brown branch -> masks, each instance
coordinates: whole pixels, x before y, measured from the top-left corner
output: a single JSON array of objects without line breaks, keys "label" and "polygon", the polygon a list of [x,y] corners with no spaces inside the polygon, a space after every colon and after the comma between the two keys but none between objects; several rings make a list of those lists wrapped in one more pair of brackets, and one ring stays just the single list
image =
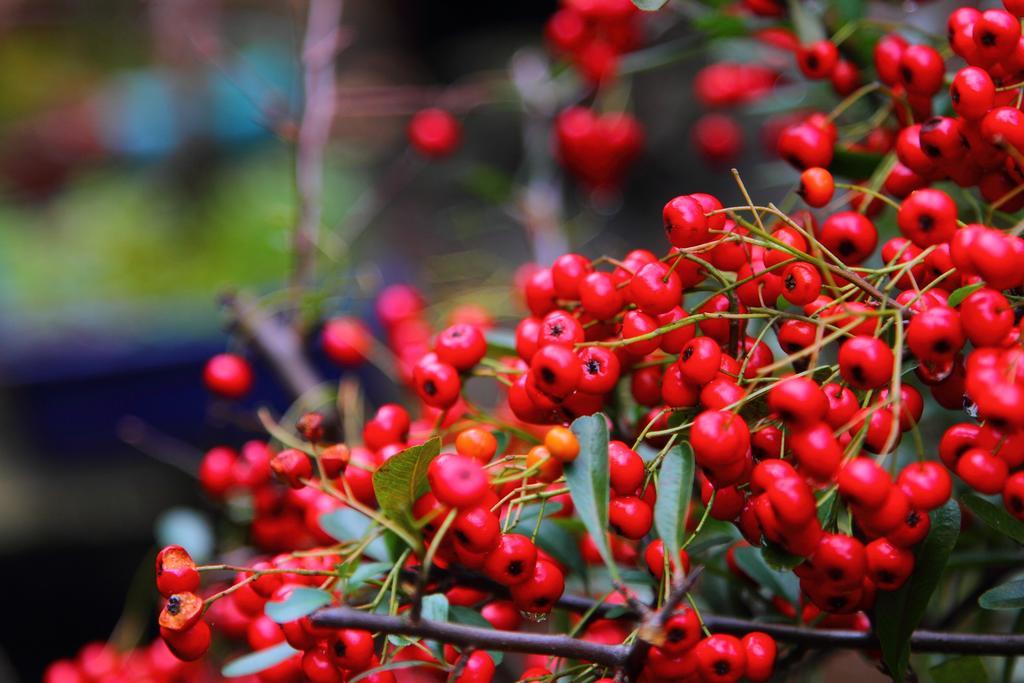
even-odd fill
[{"label": "brown branch", "polygon": [[[238,332],[248,340],[261,358],[266,361],[293,399],[306,401],[313,407],[322,407],[324,396],[324,381],[305,355],[302,340],[298,333],[279,319],[262,310],[257,304],[243,294],[229,294],[223,297],[223,304],[228,311]],[[324,415],[332,425],[337,423],[337,415],[330,410]]]},{"label": "brown branch", "polygon": [[336,89],[334,62],[343,37],[339,27],[343,0],[310,0],[302,54],[305,96],[303,112],[299,127],[296,160],[296,186],[299,197],[298,213],[293,242],[295,261],[291,284],[296,293],[311,284],[315,275],[319,232],[322,212],[323,162],[325,149],[330,136],[336,103]]},{"label": "brown branch", "polygon": [[511,652],[544,654],[582,660],[616,668],[625,664],[630,647],[622,645],[601,645],[563,635],[548,635],[499,630],[421,619],[415,623],[403,617],[375,614],[346,607],[333,607],[319,610],[310,617],[316,626],[332,628],[351,628],[399,635],[420,637],[458,645],[470,645],[478,649],[487,649]]},{"label": "brown branch", "polygon": [[[877,649],[880,643],[872,632],[838,629],[814,629],[786,624],[755,621],[725,616],[703,615],[704,622],[711,631],[734,634],[744,634],[754,631],[764,632],[778,640],[806,646],[864,650]],[[1011,656],[1024,655],[1024,635],[987,633],[983,634],[955,633],[917,629],[911,636],[911,649],[916,652],[942,652],[952,654],[974,654]],[[565,594],[558,602],[558,606],[575,612],[585,612],[594,607],[594,601],[589,598]],[[622,605],[600,605],[593,611],[596,617],[605,617],[612,609],[621,610]],[[620,614],[617,618],[636,618],[635,614],[630,613]]]}]

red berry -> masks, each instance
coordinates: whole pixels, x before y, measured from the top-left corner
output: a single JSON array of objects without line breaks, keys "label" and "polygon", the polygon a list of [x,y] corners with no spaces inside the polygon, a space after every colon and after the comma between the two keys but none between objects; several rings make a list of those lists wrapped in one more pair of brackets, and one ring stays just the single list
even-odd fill
[{"label": "red berry", "polygon": [[694,651],[697,661],[697,667],[701,680],[710,683],[734,683],[742,678],[746,669],[746,652],[741,642],[733,636],[722,634],[715,634],[706,638],[696,645]]},{"label": "red berry", "polygon": [[897,216],[897,222],[903,235],[912,241],[916,246],[923,248],[943,242],[948,242],[956,232],[957,208],[952,199],[943,191],[931,189],[914,190],[901,204]]},{"label": "red berry", "polygon": [[436,361],[427,357],[416,365],[413,372],[414,385],[419,396],[427,405],[441,409],[450,408],[458,400],[461,390],[461,383],[457,371],[452,365]]},{"label": "red berry", "polygon": [[302,657],[302,673],[310,683],[340,683],[341,675],[331,647],[325,640],[312,649],[306,651]]},{"label": "red berry", "polygon": [[612,530],[621,535],[632,540],[638,540],[644,536],[650,531],[653,521],[653,514],[650,506],[642,500],[633,496],[618,496],[611,500],[609,507],[609,525]]},{"label": "red berry", "polygon": [[911,463],[901,471],[897,479],[897,483],[904,491],[910,499],[912,506],[917,509],[928,511],[939,507],[949,500],[952,490],[952,482],[947,470],[937,463],[930,461]]},{"label": "red berry", "polygon": [[168,597],[176,593],[194,593],[200,585],[200,576],[193,559],[185,549],[177,545],[171,545],[162,549],[156,556],[156,586],[161,595]]},{"label": "red berry", "polygon": [[572,347],[576,344],[584,341],[585,333],[583,328],[579,321],[570,314],[561,310],[555,310],[545,315],[542,321],[538,335],[538,346],[542,347],[552,344],[558,344],[563,346]]},{"label": "red berry", "polygon": [[833,176],[828,170],[820,167],[810,167],[802,172],[798,192],[808,205],[817,208],[823,207],[831,201],[835,189]]},{"label": "red berry", "polygon": [[537,550],[534,544],[527,537],[517,534],[504,534],[501,538],[498,545],[487,557],[483,568],[488,577],[504,586],[512,586],[530,580],[534,572],[537,561]]},{"label": "red berry", "polygon": [[691,428],[691,443],[698,464],[704,467],[716,468],[729,465],[742,458],[750,446],[750,436],[746,423],[742,417],[723,410],[705,410],[696,417]]},{"label": "red berry", "polygon": [[879,589],[889,591],[895,590],[902,586],[913,570],[914,564],[914,554],[908,550],[895,546],[886,539],[882,538],[869,543],[866,548],[866,555],[868,575]]},{"label": "red berry", "polygon": [[453,526],[453,536],[466,548],[474,552],[483,553],[491,551],[498,543],[501,533],[500,523],[497,516],[486,507],[482,506],[461,509],[455,518]]},{"label": "red berry", "polygon": [[833,142],[828,134],[817,127],[808,123],[801,123],[786,127],[779,136],[777,146],[779,155],[796,168],[801,170],[813,167],[827,168],[831,163],[833,156]]},{"label": "red berry", "polygon": [[226,397],[237,399],[250,392],[253,382],[253,376],[251,368],[248,362],[240,356],[228,353],[223,353],[211,357],[207,362],[204,369],[204,382],[209,390]]},{"label": "red berry", "polygon": [[440,333],[435,341],[434,349],[439,360],[452,366],[461,371],[466,371],[472,368],[486,355],[487,345],[483,332],[476,326],[467,324],[457,324],[449,327]]},{"label": "red berry", "polygon": [[209,648],[212,639],[210,626],[205,622],[199,621],[189,628],[181,631],[172,630],[161,626],[160,635],[171,651],[179,660],[189,662],[197,660],[203,656]]},{"label": "red berry", "polygon": [[773,386],[768,395],[768,407],[774,412],[788,425],[798,426],[809,426],[824,419],[829,411],[829,401],[822,389],[810,378],[798,376],[792,376],[783,379]]},{"label": "red berry", "polygon": [[269,465],[275,475],[293,489],[300,489],[306,486],[304,482],[313,476],[313,466],[309,456],[305,453],[296,449],[286,449],[273,457]]},{"label": "red berry", "polygon": [[761,632],[751,632],[743,636],[741,641],[746,654],[746,665],[745,676],[752,683],[763,683],[771,679],[774,673],[774,669],[777,652],[777,646],[775,640],[770,636]]},{"label": "red berry", "polygon": [[978,21],[974,22],[972,35],[980,57],[986,62],[994,62],[1008,57],[1016,48],[1021,36],[1020,20],[1005,10],[999,9],[990,9],[983,11]]},{"label": "red berry", "polygon": [[634,495],[643,483],[645,472],[643,460],[638,454],[621,441],[610,441],[608,451],[610,484],[616,495],[623,496]]},{"label": "red berry", "polygon": [[690,382],[697,385],[702,385],[707,383],[717,375],[720,366],[722,355],[721,349],[717,343],[709,337],[695,337],[684,346],[680,353],[678,363],[683,376]]},{"label": "red berry", "polygon": [[894,360],[892,349],[879,339],[866,336],[857,336],[848,340],[840,347],[838,357],[840,373],[850,385],[858,389],[876,389],[885,386],[890,380],[893,372]]},{"label": "red berry", "polygon": [[338,632],[333,647],[335,659],[338,666],[349,671],[358,672],[366,670],[372,663],[374,652],[373,638],[371,632],[355,629],[343,629]]},{"label": "red berry", "polygon": [[797,52],[797,63],[804,75],[812,79],[822,79],[829,76],[839,61],[839,54],[836,45],[829,40],[824,39],[815,42],[808,46],[802,46]]},{"label": "red berry", "polygon": [[953,309],[947,306],[935,306],[914,315],[906,329],[906,342],[909,349],[920,361],[933,364],[949,361],[963,348],[965,340],[959,314]]},{"label": "red berry", "polygon": [[938,92],[943,83],[944,73],[944,62],[940,54],[932,47],[925,45],[911,45],[904,50],[900,58],[899,71],[902,83],[909,93],[931,96]]},{"label": "red berry", "polygon": [[950,88],[950,96],[954,110],[964,119],[979,120],[993,107],[995,100],[995,86],[990,75],[983,69],[971,65],[958,71]]},{"label": "red berry", "polygon": [[325,352],[330,359],[344,367],[349,367],[359,365],[365,361],[368,356],[373,343],[371,335],[363,323],[356,318],[346,317],[331,319],[325,323],[322,335],[322,343]]},{"label": "red berry", "polygon": [[822,225],[819,236],[819,242],[846,264],[853,266],[859,265],[873,253],[877,244],[877,230],[870,220],[858,212],[846,211],[833,214]]},{"label": "red berry", "polygon": [[530,375],[540,390],[549,395],[556,398],[564,398],[577,388],[581,382],[582,370],[578,357],[572,349],[562,345],[549,345],[541,348],[533,356],[530,366]]},{"label": "red berry", "polygon": [[906,41],[896,33],[884,35],[875,45],[874,52],[874,63],[880,79],[883,83],[892,86],[900,82],[900,61],[907,46]]},{"label": "red berry", "polygon": [[656,316],[665,313],[679,305],[682,292],[682,285],[678,275],[665,264],[660,262],[654,262],[643,266],[632,279],[630,283],[630,297],[640,310],[647,314]]},{"label": "red berry", "polygon": [[433,158],[439,158],[449,155],[458,147],[461,136],[461,128],[459,123],[449,112],[436,108],[429,108],[421,110],[415,114],[409,122],[408,133],[410,144],[423,155]]},{"label": "red berry", "polygon": [[822,280],[819,271],[812,265],[802,262],[796,262],[787,266],[782,274],[783,290],[782,295],[790,303],[798,306],[802,306],[815,300],[821,293]]},{"label": "red berry", "polygon": [[683,609],[669,617],[664,626],[665,641],[661,646],[662,651],[671,656],[677,656],[689,650],[702,639],[701,622],[696,613],[690,609]]},{"label": "red berry", "polygon": [[623,297],[612,276],[603,272],[593,272],[586,275],[579,284],[578,292],[581,303],[584,310],[598,320],[605,320],[614,318],[624,305]]},{"label": "red berry", "polygon": [[560,568],[553,563],[545,560],[537,560],[532,576],[527,580],[512,586],[510,592],[512,598],[518,608],[524,612],[536,614],[544,614],[549,613],[564,591],[564,576]]},{"label": "red berry", "polygon": [[860,587],[867,570],[865,547],[858,539],[842,534],[823,534],[816,550],[810,559],[816,575],[833,587],[851,589]]},{"label": "red berry", "polygon": [[618,358],[612,351],[605,347],[592,346],[583,348],[577,353],[581,367],[581,373],[578,385],[579,391],[597,395],[603,395],[613,390],[620,376],[620,363]]},{"label": "red berry", "polygon": [[993,495],[1002,491],[1008,476],[1008,468],[1005,462],[988,451],[980,448],[970,448],[956,461],[956,472],[964,482],[976,490],[984,494]]},{"label": "red berry", "polygon": [[482,502],[490,488],[490,482],[480,463],[474,458],[456,454],[444,454],[432,460],[427,470],[428,481],[432,492],[441,503],[460,509],[474,507]]},{"label": "red berry", "polygon": [[676,196],[666,204],[663,210],[664,226],[670,242],[675,247],[684,248],[699,245],[709,240],[709,227],[704,208],[699,201],[691,196]]},{"label": "red berry", "polygon": [[872,460],[868,458],[855,458],[846,464],[840,472],[837,481],[839,493],[846,500],[854,505],[869,509],[881,506],[888,496],[892,485],[891,479],[888,473]]},{"label": "red berry", "polygon": [[982,288],[969,295],[960,306],[960,320],[967,336],[976,347],[987,346],[995,346],[1005,340],[1013,327],[1014,319],[1012,308],[1006,298],[998,291],[988,288]]}]

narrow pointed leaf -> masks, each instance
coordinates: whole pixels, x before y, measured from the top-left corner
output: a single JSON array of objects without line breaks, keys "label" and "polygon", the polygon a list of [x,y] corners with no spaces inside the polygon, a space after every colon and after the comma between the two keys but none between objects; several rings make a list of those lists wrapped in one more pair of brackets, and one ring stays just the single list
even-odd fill
[{"label": "narrow pointed leaf", "polygon": [[692,493],[695,466],[693,452],[689,443],[683,443],[669,450],[662,461],[658,478],[658,494],[654,511],[654,521],[657,532],[673,565],[677,564],[679,553],[686,536],[686,520]]},{"label": "narrow pointed leaf", "polygon": [[1024,580],[1015,580],[995,587],[982,594],[978,600],[980,606],[987,609],[1018,609],[1024,607]]},{"label": "narrow pointed leaf", "polygon": [[613,576],[618,574],[608,543],[608,513],[609,499],[608,430],[605,415],[599,414],[577,418],[570,427],[579,441],[580,451],[576,459],[564,468],[566,480],[576,511],[592,538],[598,550]]},{"label": "narrow pointed leaf", "polygon": [[1024,523],[1010,515],[1006,510],[973,493],[969,493],[962,496],[960,500],[966,507],[992,529],[1012,539],[1018,543],[1024,544]]},{"label": "narrow pointed leaf", "polygon": [[321,607],[328,605],[332,600],[332,595],[324,590],[304,587],[298,587],[293,590],[284,601],[268,601],[265,606],[265,614],[276,623],[287,623],[308,615]]},{"label": "narrow pointed leaf", "polygon": [[262,672],[286,660],[299,652],[285,642],[282,642],[274,646],[245,655],[227,663],[223,668],[221,673],[226,678],[231,678],[247,676]]},{"label": "narrow pointed leaf", "polygon": [[951,307],[956,307],[972,294],[976,291],[985,286],[985,282],[981,281],[961,287],[955,290],[949,295],[947,304]]},{"label": "narrow pointed leaf", "polygon": [[799,586],[795,575],[788,571],[779,571],[770,567],[765,560],[761,549],[749,546],[736,548],[733,557],[740,568],[752,578],[777,596],[795,605],[799,604]]}]

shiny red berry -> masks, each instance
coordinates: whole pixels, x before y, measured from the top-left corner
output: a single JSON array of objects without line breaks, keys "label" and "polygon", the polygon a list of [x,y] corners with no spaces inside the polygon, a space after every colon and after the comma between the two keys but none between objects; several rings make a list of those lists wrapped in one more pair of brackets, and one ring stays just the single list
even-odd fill
[{"label": "shiny red berry", "polygon": [[894,363],[894,356],[891,348],[878,338],[865,336],[856,336],[843,343],[839,350],[838,358],[840,372],[844,380],[857,389],[876,389],[884,386],[891,380]]},{"label": "shiny red berry", "polygon": [[469,508],[480,504],[487,494],[490,484],[487,474],[476,459],[458,454],[443,454],[430,462],[427,471],[427,477],[431,490],[440,502],[459,509]]},{"label": "shiny red berry", "polygon": [[517,534],[504,534],[501,538],[498,545],[487,557],[483,568],[488,577],[504,586],[513,586],[531,579],[537,562],[537,548],[527,537]]},{"label": "shiny red berry", "polygon": [[253,373],[248,361],[238,355],[227,353],[212,356],[207,362],[204,369],[204,381],[208,389],[213,392],[229,398],[237,399],[247,394],[251,390],[253,382]]},{"label": "shiny red berry", "polygon": [[459,123],[451,113],[434,107],[418,111],[409,122],[408,133],[410,144],[419,152],[427,157],[438,158],[450,155],[458,147],[461,136],[461,128]]}]

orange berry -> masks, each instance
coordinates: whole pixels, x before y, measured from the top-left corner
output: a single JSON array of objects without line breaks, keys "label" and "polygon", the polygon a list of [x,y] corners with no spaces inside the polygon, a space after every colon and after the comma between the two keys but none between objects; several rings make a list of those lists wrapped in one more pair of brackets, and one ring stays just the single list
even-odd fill
[{"label": "orange berry", "polygon": [[539,445],[532,448],[527,454],[526,465],[528,469],[539,468],[534,476],[537,480],[550,483],[554,481],[560,477],[562,473],[562,466],[560,461],[554,458],[545,446]]},{"label": "orange berry", "polygon": [[544,440],[544,445],[553,457],[561,463],[565,463],[572,462],[579,455],[579,443],[575,435],[570,429],[563,427],[554,427],[546,433]]},{"label": "orange berry", "polygon": [[455,446],[458,453],[475,459],[485,465],[495,454],[498,446],[497,439],[491,432],[481,428],[475,427],[462,431],[456,438]]}]

